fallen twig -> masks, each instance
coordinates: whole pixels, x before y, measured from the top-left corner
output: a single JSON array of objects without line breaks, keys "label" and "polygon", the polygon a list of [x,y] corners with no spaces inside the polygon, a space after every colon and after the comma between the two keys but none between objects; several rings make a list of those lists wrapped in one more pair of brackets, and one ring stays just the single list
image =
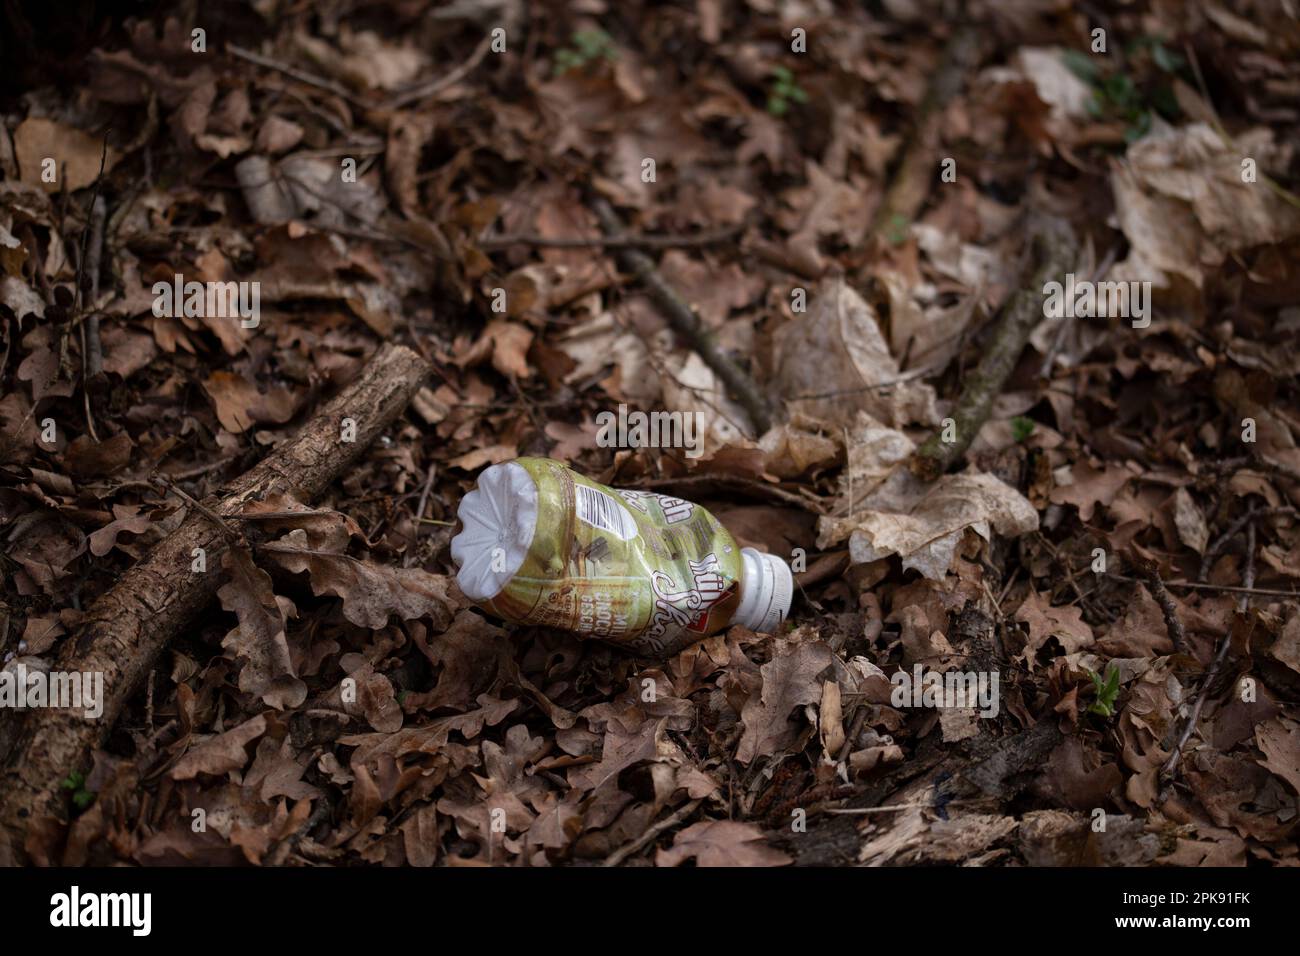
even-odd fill
[{"label": "fallen twig", "polygon": [[426,98],[431,97],[461,80],[482,62],[491,46],[492,34],[485,35],[467,60],[444,75],[430,80],[424,81],[399,92],[386,103],[387,109],[397,109]]},{"label": "fallen twig", "polygon": [[1026,285],[1016,292],[1002,310],[993,338],[974,372],[968,377],[951,417],[955,425],[954,441],[944,441],[945,429],[940,428],[915,452],[910,464],[913,473],[926,480],[934,480],[960,460],[988,417],[994,402],[1014,368],[1033,330],[1044,317],[1044,284],[1065,274],[1074,259],[1077,247],[1071,230],[1063,221],[1043,218],[1035,224],[1030,242],[1030,261],[1033,271]]},{"label": "fallen twig", "polygon": [[[88,270],[94,291],[91,297],[91,309],[97,296],[105,217],[105,208],[100,193],[107,154],[109,130],[104,134],[99,168],[94,184],[88,224],[82,232],[75,281],[73,316],[80,323],[84,294],[84,282]],[[82,373],[82,390],[88,433],[95,442],[99,441],[95,426],[89,395],[91,379],[102,373],[102,347],[99,341],[99,315],[95,314],[90,318],[94,325],[93,335],[88,323],[80,324]],[[61,340],[61,355],[66,347],[66,330]],[[97,365],[92,369],[92,342]]]},{"label": "fallen twig", "polygon": [[241,535],[232,529],[220,515],[210,508],[195,499],[163,475],[155,475],[151,480],[158,487],[178,497],[191,509],[205,516],[219,528],[229,541],[236,543],[242,540]]},{"label": "fallen twig", "polygon": [[418,541],[421,531],[420,526],[424,519],[424,514],[434,481],[438,472],[437,463],[430,464],[425,482],[421,490],[416,511],[415,541],[404,557],[403,566],[408,568],[414,563],[415,555],[415,545]]},{"label": "fallen twig", "polygon": [[[1167,761],[1162,767],[1160,774],[1162,793],[1166,790],[1181,759],[1182,751],[1197,726],[1202,707],[1231,646],[1231,630],[1221,638],[1214,657],[1200,684],[1186,723]],[[1254,554],[1256,542],[1254,521],[1247,523],[1247,562],[1243,578],[1246,592],[1253,588],[1255,572]],[[1244,612],[1248,605],[1249,596],[1243,595],[1239,600],[1239,610]]]},{"label": "fallen twig", "polygon": [[228,42],[226,49],[230,54],[264,68],[279,72],[298,81],[338,96],[360,109],[370,108],[367,103],[336,82],[316,75]]},{"label": "fallen twig", "polygon": [[662,833],[681,823],[703,803],[702,797],[690,801],[677,809],[674,813],[648,828],[641,836],[615,851],[603,862],[603,866],[610,867],[617,866],[652,842]]},{"label": "fallen twig", "polygon": [[[38,862],[48,859],[44,836],[66,819],[66,806],[58,784],[71,772],[85,769],[91,749],[103,740],[172,637],[212,600],[223,579],[221,562],[231,543],[207,515],[194,511],[141,561],[125,573],[90,607],[76,633],[63,641],[55,667],[59,671],[102,674],[102,715],[89,721],[80,710],[50,708],[29,712],[0,768],[0,866],[34,856]],[[346,389],[257,465],[204,502],[206,509],[227,519],[241,512],[248,502],[279,492],[307,503],[321,492],[363,454],[372,441],[402,412],[429,372],[428,364],[410,349],[390,344],[381,347]],[[340,441],[340,423],[345,417],[355,421],[355,441]],[[192,571],[196,550],[204,554],[206,570]]]},{"label": "fallen twig", "polygon": [[744,223],[691,235],[659,235],[611,234],[588,237],[547,237],[531,234],[496,235],[479,238],[475,243],[482,250],[491,251],[505,249],[515,245],[524,245],[542,248],[579,248],[602,247],[609,249],[642,248],[655,249],[697,247],[723,242],[733,238],[744,229]]},{"label": "fallen twig", "polygon": [[874,215],[870,235],[889,239],[914,220],[930,193],[930,186],[937,170],[944,109],[959,91],[981,55],[981,34],[979,30],[957,24],[944,48],[939,65],[932,75],[924,97],[916,112],[916,123],[912,134],[904,146],[885,195]]},{"label": "fallen twig", "polygon": [[[1163,581],[1166,588],[1184,589],[1243,594],[1254,596],[1277,597],[1295,599],[1300,599],[1300,591],[1292,591],[1276,589],[1224,585],[1176,580]],[[1141,579],[1106,571],[1107,576],[1115,579],[1133,583],[1138,583]]]},{"label": "fallen twig", "polygon": [[[772,424],[772,410],[766,398],[753,380],[721,350],[710,332],[688,304],[683,301],[662,276],[651,259],[640,251],[629,248],[618,252],[618,260],[622,267],[635,275],[678,333],[685,337],[704,362],[714,371],[732,397],[745,409],[758,434],[766,433]],[[627,233],[612,206],[601,197],[593,197],[592,206],[605,232],[614,236],[623,236]]]},{"label": "fallen twig", "polygon": [[85,322],[86,344],[85,374],[87,383],[97,382],[103,373],[103,354],[100,330],[100,315],[96,305],[98,300],[102,262],[105,240],[105,227],[107,216],[107,204],[102,196],[97,195],[92,202],[90,221],[90,246],[87,254],[86,271],[90,286],[89,304],[90,312]]},{"label": "fallen twig", "polygon": [[1165,621],[1167,631],[1177,653],[1187,654],[1189,650],[1185,629],[1177,613],[1176,606],[1163,581],[1154,563],[1134,556],[1132,562],[1145,581],[1152,596],[1160,607]]}]

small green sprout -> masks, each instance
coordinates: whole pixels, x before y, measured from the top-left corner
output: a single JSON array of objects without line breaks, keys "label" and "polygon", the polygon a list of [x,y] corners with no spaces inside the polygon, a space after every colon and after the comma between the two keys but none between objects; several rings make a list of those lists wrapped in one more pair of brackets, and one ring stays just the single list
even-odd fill
[{"label": "small green sprout", "polygon": [[885,236],[891,245],[900,245],[907,239],[910,222],[904,214],[896,212],[890,216],[885,225],[884,230]]},{"label": "small green sprout", "polygon": [[1087,707],[1087,712],[1108,718],[1113,717],[1115,712],[1115,705],[1119,690],[1119,670],[1117,666],[1111,665],[1104,680],[1101,676],[1096,673],[1089,671],[1096,693],[1096,699]]},{"label": "small green sprout", "polygon": [[79,771],[73,771],[61,783],[62,788],[72,791],[72,801],[79,809],[84,810],[93,802],[95,795],[84,788],[85,776]]},{"label": "small green sprout", "polygon": [[808,95],[797,83],[792,72],[784,66],[779,66],[773,69],[772,87],[769,92],[766,107],[771,115],[779,117],[786,115],[791,103],[804,104],[808,102]]},{"label": "small green sprout", "polygon": [[611,37],[600,28],[575,31],[571,36],[572,46],[559,49],[555,55],[554,73],[558,77],[572,70],[584,69],[593,63],[602,60],[611,62],[618,58],[617,50]]},{"label": "small green sprout", "polygon": [[1011,430],[1012,436],[1017,443],[1024,443],[1032,434],[1036,424],[1032,419],[1022,416],[1016,416],[1011,421]]},{"label": "small green sprout", "polygon": [[[1141,87],[1129,75],[1122,73],[1103,75],[1094,58],[1077,49],[1064,53],[1063,59],[1066,66],[1092,88],[1092,96],[1087,105],[1088,113],[1098,120],[1121,120],[1126,124],[1125,139],[1129,144],[1143,136],[1151,129],[1153,113],[1163,115],[1167,119],[1176,120],[1182,113],[1170,83],[1158,75]],[[1152,62],[1162,74],[1175,77],[1188,65],[1181,56],[1164,45],[1159,38],[1147,36],[1139,38],[1127,46],[1126,57],[1130,60],[1146,49]]]}]

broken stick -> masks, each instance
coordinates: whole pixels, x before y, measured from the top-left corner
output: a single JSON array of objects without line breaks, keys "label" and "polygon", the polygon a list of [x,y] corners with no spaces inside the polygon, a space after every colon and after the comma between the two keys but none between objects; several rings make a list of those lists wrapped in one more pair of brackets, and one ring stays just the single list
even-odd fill
[{"label": "broken stick", "polygon": [[[768,431],[772,423],[772,409],[764,394],[750,376],[728,357],[689,304],[683,301],[662,276],[649,256],[634,248],[618,249],[617,258],[621,267],[635,275],[675,330],[690,342],[691,347],[718,377],[730,395],[743,407],[760,436]],[[614,208],[602,197],[594,197],[592,206],[605,233],[610,236],[623,237],[627,234]]]},{"label": "broken stick", "polygon": [[1062,220],[1042,219],[1033,227],[1031,242],[1031,272],[1027,284],[1014,294],[999,316],[993,337],[976,369],[967,379],[951,417],[955,433],[952,440],[946,440],[945,429],[938,430],[916,451],[910,464],[912,472],[925,480],[934,480],[959,462],[987,419],[993,404],[1014,368],[1033,330],[1044,317],[1044,284],[1062,276],[1073,263],[1077,248],[1072,232]]},{"label": "broken stick", "polygon": [[931,191],[931,184],[938,165],[944,110],[960,91],[967,77],[983,55],[980,30],[959,25],[954,30],[942,53],[917,112],[917,119],[913,132],[905,144],[885,195],[874,215],[869,235],[898,243],[905,235],[907,227],[915,220]]},{"label": "broken stick", "polygon": [[[192,508],[183,522],[93,604],[77,632],[65,640],[54,670],[103,674],[102,715],[88,720],[80,710],[50,709],[32,711],[18,732],[0,770],[0,865],[22,862],[48,827],[67,820],[59,783],[74,771],[85,769],[91,749],[101,743],[172,637],[212,601],[222,581],[221,560],[229,546],[226,533],[206,515]],[[307,503],[329,486],[405,408],[428,374],[430,366],[409,348],[390,344],[382,346],[351,383],[292,438],[204,503],[204,508],[222,516],[238,514],[248,503],[279,491]],[[343,419],[355,421],[355,441],[342,441]],[[191,571],[201,548],[206,571]]]}]

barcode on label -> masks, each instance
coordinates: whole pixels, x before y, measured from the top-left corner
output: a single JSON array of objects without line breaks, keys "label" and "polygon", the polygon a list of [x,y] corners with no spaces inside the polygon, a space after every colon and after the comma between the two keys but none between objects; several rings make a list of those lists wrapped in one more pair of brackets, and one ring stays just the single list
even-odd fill
[{"label": "barcode on label", "polygon": [[629,540],[637,535],[636,524],[632,517],[622,505],[610,496],[599,490],[575,483],[574,487],[578,517],[587,524],[616,536],[621,540]]}]

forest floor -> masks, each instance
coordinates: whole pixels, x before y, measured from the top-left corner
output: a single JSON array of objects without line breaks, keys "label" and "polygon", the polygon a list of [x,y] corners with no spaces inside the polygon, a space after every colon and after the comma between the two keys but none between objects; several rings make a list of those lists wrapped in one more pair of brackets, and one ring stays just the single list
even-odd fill
[{"label": "forest floor", "polygon": [[[656,864],[1296,865],[1300,787],[1300,165],[1300,20],[1281,0],[1139,0],[1135,3],[689,0],[677,4],[262,0],[97,19],[42,48],[53,11],[7,12],[0,115],[0,651],[6,673],[71,670],[98,631],[81,625],[97,599],[197,509],[307,424],[385,341],[409,345],[433,370],[402,416],[313,501],[281,496],[251,505],[211,573],[215,597],[117,694],[92,750],[42,781],[58,799],[0,836],[0,859],[79,864],[456,865]],[[788,557],[798,573],[794,608],[781,634],[731,628],[663,662],[549,629],[499,626],[458,594],[449,550],[458,504],[485,466],[525,455],[551,456],[604,484],[673,494],[706,505],[743,544]],[[918,477],[916,448],[946,427],[1017,300],[1039,311],[1027,344],[943,475]],[[693,415],[702,450],[601,447],[596,416],[622,407]],[[154,289],[178,281],[251,283],[238,316],[186,308]],[[984,680],[990,695],[941,707],[895,694],[900,681],[928,674]],[[45,741],[23,732],[40,714],[0,699],[0,751],[9,780]],[[635,247],[699,320],[703,335],[685,334],[629,259]],[[1039,282],[1033,241],[1047,223],[1065,267],[1058,293]],[[602,241],[601,204],[615,212],[619,242]]]}]

